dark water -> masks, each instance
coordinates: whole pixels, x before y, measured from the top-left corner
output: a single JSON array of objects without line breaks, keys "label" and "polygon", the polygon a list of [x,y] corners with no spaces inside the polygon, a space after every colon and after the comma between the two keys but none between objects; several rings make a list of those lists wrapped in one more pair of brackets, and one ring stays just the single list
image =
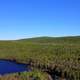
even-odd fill
[{"label": "dark water", "polygon": [[3,60],[0,60],[0,75],[4,75],[5,74],[18,72],[29,71],[29,68],[27,66],[29,65],[22,64],[18,64],[14,62],[7,61]]}]

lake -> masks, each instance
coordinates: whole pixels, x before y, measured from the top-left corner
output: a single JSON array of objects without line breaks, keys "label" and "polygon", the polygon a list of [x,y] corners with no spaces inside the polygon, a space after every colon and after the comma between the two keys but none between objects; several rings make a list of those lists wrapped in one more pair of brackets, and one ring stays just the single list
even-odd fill
[{"label": "lake", "polygon": [[22,64],[18,64],[15,62],[4,60],[0,60],[0,75],[2,75],[12,73],[18,72],[29,71],[28,65]]}]

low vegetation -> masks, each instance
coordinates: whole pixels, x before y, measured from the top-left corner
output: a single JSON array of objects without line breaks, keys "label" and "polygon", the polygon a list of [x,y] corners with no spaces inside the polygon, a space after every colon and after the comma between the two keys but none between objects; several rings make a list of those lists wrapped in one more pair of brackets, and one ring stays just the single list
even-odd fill
[{"label": "low vegetation", "polygon": [[[36,38],[26,39],[10,41],[0,41],[0,59],[16,60],[14,61],[23,63],[27,64],[30,64],[31,66],[44,72],[47,72],[52,75],[52,78],[55,71],[56,76],[59,72],[61,74],[58,76],[64,78],[65,77],[69,79],[70,80],[80,80],[80,36],[75,36],[77,37],[60,37],[62,38],[44,37]],[[57,72],[57,73],[56,73],[56,70]],[[23,80],[25,80],[24,78]]]},{"label": "low vegetation", "polygon": [[0,75],[0,80],[49,80],[48,75],[47,74],[37,70],[30,72],[23,72],[10,74],[5,75],[1,76]]}]

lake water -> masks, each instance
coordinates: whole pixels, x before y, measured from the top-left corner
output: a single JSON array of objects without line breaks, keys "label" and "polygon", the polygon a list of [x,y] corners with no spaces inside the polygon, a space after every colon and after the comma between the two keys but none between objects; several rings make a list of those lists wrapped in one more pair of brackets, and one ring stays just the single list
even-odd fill
[{"label": "lake water", "polygon": [[0,60],[0,74],[3,75],[5,74],[18,72],[29,71],[29,68],[27,66],[29,65],[22,64],[18,64],[14,62],[11,61],[10,63],[10,61]]}]

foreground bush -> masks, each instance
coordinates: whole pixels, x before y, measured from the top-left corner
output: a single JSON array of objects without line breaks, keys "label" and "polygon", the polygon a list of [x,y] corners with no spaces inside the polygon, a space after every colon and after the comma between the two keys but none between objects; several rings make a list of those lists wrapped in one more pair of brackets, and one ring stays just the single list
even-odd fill
[{"label": "foreground bush", "polygon": [[49,80],[48,75],[47,74],[37,70],[30,72],[23,72],[11,74],[7,74],[2,76],[0,76],[0,80]]}]

